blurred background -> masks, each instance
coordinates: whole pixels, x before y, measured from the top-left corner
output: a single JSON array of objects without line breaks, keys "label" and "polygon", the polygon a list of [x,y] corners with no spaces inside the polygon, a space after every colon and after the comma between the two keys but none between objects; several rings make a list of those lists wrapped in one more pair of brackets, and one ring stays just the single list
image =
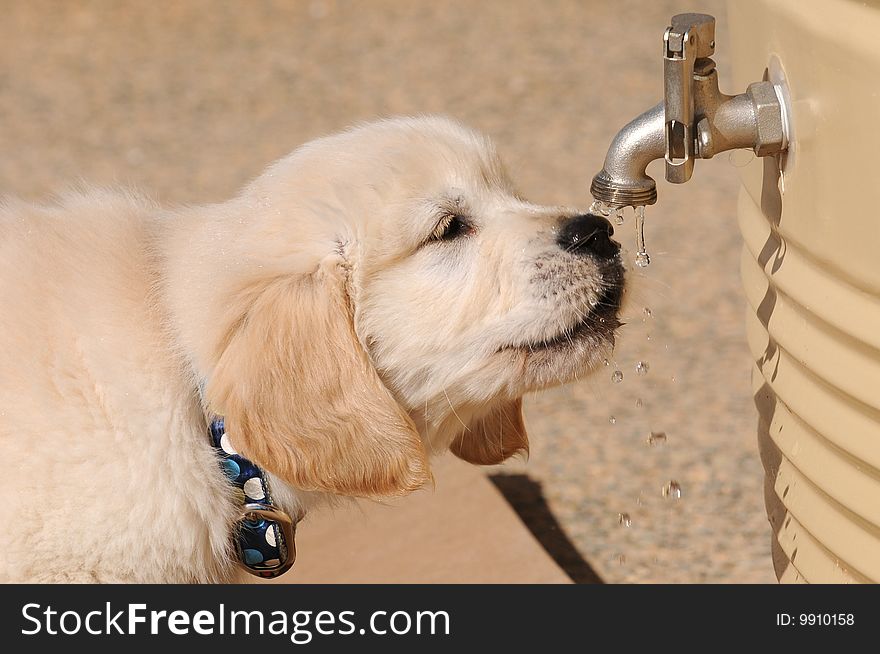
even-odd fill
[{"label": "blurred background", "polygon": [[[589,207],[589,184],[618,128],[662,98],[662,36],[672,14],[694,10],[718,17],[718,69],[729,70],[724,4],[720,1],[454,0],[122,1],[4,0],[0,36],[0,192],[38,201],[74,182],[134,185],[165,204],[225,200],[266,165],[307,140],[377,116],[443,112],[491,135],[524,195],[535,202]],[[637,582],[774,582],[749,379],[751,365],[743,325],[745,302],[739,283],[740,238],[734,215],[740,160],[725,155],[698,164],[693,180],[680,188],[665,183],[660,165],[648,169],[658,181],[659,204],[648,208],[646,234],[652,265],[634,270],[626,321],[614,359],[590,379],[528,398],[525,411],[532,442],[531,459],[487,471],[518,513],[576,581]],[[630,213],[616,234],[632,250],[634,226]],[[611,381],[617,369],[624,381]]]}]

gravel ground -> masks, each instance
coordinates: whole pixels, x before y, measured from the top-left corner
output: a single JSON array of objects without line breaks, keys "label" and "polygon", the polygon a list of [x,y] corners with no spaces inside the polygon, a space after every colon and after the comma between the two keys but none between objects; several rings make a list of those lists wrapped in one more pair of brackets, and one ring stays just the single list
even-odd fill
[{"label": "gravel ground", "polygon": [[[308,139],[378,115],[447,113],[492,135],[526,197],[539,202],[589,205],[588,186],[616,129],[662,97],[661,36],[670,16],[681,11],[700,10],[720,18],[717,55],[723,90],[730,76],[722,2],[617,1],[613,2],[546,0],[287,2],[163,1],[4,1],[0,31],[1,191],[38,199],[74,180],[138,185],[165,203],[223,200],[271,161]],[[628,318],[614,362],[592,378],[527,400],[533,447],[529,465],[508,464],[500,472],[526,474],[541,485],[546,501],[575,547],[604,580],[611,582],[773,582],[751,397],[738,264],[741,244],[735,221],[736,161],[724,156],[698,164],[692,182],[677,188],[660,181],[660,203],[647,212],[647,238],[653,264],[635,273]],[[663,497],[661,489],[674,479],[681,487],[681,498]],[[632,246],[633,225],[630,217],[617,233]],[[651,430],[667,434],[666,444],[647,445]],[[625,374],[622,384],[610,382],[615,365]],[[645,376],[635,373],[640,359],[651,366]],[[629,515],[630,527],[620,525],[620,513]]]}]

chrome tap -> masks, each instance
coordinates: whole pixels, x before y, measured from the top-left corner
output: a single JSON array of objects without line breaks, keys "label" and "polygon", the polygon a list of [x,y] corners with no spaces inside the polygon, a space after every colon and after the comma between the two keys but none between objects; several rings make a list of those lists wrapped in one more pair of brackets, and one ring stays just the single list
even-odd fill
[{"label": "chrome tap", "polygon": [[693,173],[695,158],[708,159],[721,152],[739,148],[750,148],[760,157],[782,153],[788,146],[788,122],[783,90],[769,80],[750,84],[744,93],[732,96],[720,93],[713,55],[715,47],[715,18],[709,15],[690,13],[675,15],[664,35],[664,100],[622,128],[610,145],[603,168],[592,180],[591,191],[593,197],[611,207],[654,205],[657,198],[655,181],[645,173],[648,164],[655,159],[665,158],[666,180],[675,183],[687,182]]}]

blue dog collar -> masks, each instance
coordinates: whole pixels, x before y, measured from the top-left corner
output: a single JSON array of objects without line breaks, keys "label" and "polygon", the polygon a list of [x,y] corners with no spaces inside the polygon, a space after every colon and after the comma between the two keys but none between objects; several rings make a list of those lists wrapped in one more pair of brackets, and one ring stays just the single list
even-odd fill
[{"label": "blue dog collar", "polygon": [[234,486],[234,493],[241,506],[241,517],[236,524],[234,542],[241,567],[251,574],[264,578],[273,578],[281,575],[293,566],[296,557],[295,542],[296,523],[284,512],[274,505],[267,480],[262,470],[252,462],[237,453],[231,444],[222,417],[213,419],[210,425],[211,442],[219,456],[221,469]]}]

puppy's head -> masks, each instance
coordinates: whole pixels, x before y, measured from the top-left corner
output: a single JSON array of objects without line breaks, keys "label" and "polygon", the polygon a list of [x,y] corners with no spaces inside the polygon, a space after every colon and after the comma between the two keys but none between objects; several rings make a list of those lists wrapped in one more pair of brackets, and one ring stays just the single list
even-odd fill
[{"label": "puppy's head", "polygon": [[229,431],[244,453],[299,488],[362,496],[380,496],[409,491],[430,479],[426,453],[448,448],[468,462],[493,464],[529,447],[520,409],[522,393],[570,381],[601,361],[613,344],[624,277],[617,246],[607,220],[568,208],[535,206],[517,196],[488,140],[443,118],[387,120],[310,143],[271,168],[225,209],[221,220],[236,222],[239,254],[223,272],[226,290],[221,329],[208,355],[210,408],[225,415]]}]

